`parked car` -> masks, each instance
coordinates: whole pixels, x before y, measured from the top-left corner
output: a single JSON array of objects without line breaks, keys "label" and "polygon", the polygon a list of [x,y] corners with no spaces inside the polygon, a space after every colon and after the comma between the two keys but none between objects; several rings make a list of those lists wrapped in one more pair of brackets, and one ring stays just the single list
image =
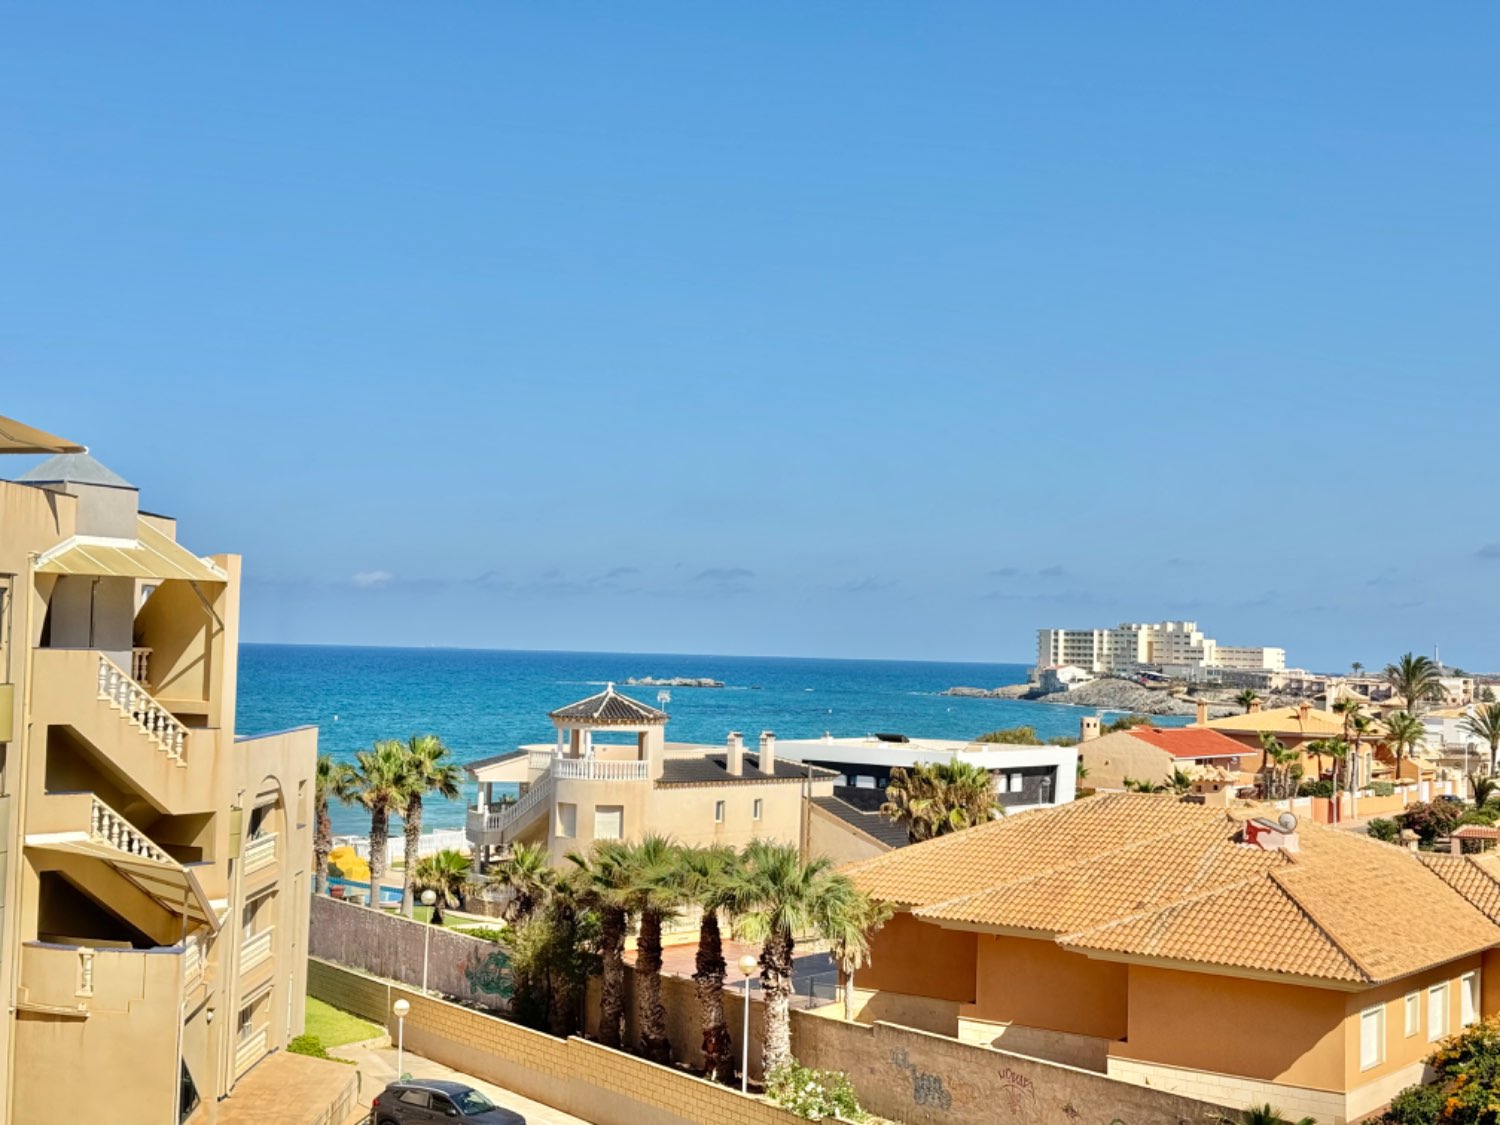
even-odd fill
[{"label": "parked car", "polygon": [[1459,796],[1451,794],[1439,794],[1436,799],[1439,802],[1451,804],[1457,804],[1461,805],[1465,803],[1464,799]]},{"label": "parked car", "polygon": [[373,1100],[372,1114],[374,1125],[432,1125],[469,1122],[485,1125],[526,1125],[522,1115],[498,1106],[482,1093],[462,1083],[440,1080],[406,1080],[392,1083]]}]

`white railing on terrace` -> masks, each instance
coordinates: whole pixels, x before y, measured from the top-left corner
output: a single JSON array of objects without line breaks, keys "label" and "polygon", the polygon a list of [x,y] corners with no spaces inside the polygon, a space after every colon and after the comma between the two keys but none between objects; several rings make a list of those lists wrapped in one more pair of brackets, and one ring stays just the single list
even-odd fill
[{"label": "white railing on terrace", "polygon": [[131,671],[130,675],[137,683],[144,684],[149,683],[149,663],[152,649],[148,647],[135,647],[132,651]]},{"label": "white railing on terrace", "polygon": [[151,697],[144,687],[128,675],[104,654],[100,653],[98,669],[98,692],[101,699],[106,699],[116,706],[144,733],[156,741],[173,760],[181,761],[184,755],[187,738],[187,728]]},{"label": "white railing on terrace", "polygon": [[175,863],[171,856],[158,847],[143,833],[97,797],[92,796],[90,831],[92,838],[128,854],[170,864]]},{"label": "white railing on terrace", "polygon": [[593,758],[576,758],[560,757],[554,759],[552,769],[553,776],[560,780],[623,781],[643,781],[649,778],[649,762],[645,760],[616,760]]},{"label": "white railing on terrace", "polygon": [[277,833],[267,833],[252,839],[244,849],[244,873],[249,874],[273,864],[277,854]]},{"label": "white railing on terrace", "polygon": [[266,1053],[268,1037],[267,1028],[263,1027],[241,1037],[236,1047],[235,1060],[236,1072],[242,1071]]},{"label": "white railing on terrace", "polygon": [[[500,831],[511,826],[527,815],[539,805],[549,800],[552,791],[551,778],[550,774],[537,781],[515,802],[484,812],[482,827],[484,831]],[[471,810],[470,826],[478,828],[479,810]]]},{"label": "white railing on terrace", "polygon": [[551,768],[553,760],[556,755],[554,750],[529,750],[528,764],[531,769],[545,770]]},{"label": "white railing on terrace", "polygon": [[270,957],[274,930],[274,926],[269,928],[246,939],[242,947],[240,969],[242,973],[255,967]]}]

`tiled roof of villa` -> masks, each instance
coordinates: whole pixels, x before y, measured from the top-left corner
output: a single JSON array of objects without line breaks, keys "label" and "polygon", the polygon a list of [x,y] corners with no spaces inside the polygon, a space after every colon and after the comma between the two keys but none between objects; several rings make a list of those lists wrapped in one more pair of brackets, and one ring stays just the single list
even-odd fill
[{"label": "tiled roof of villa", "polygon": [[1489,853],[1456,856],[1440,853],[1419,853],[1420,860],[1431,870],[1493,920],[1500,924],[1500,853]]},{"label": "tiled roof of villa", "polygon": [[1216,758],[1238,757],[1246,754],[1246,748],[1241,744],[1214,730],[1201,727],[1161,728],[1146,726],[1134,726],[1125,731],[1128,735],[1166,751],[1175,758],[1193,760]]},{"label": "tiled roof of villa", "polygon": [[835,772],[823,768],[777,759],[770,774],[759,769],[759,756],[748,752],[743,758],[741,774],[729,774],[726,765],[726,755],[667,756],[663,761],[663,774],[655,783],[657,787],[734,784],[751,782],[802,781],[810,774],[815,777],[833,776]]},{"label": "tiled roof of villa", "polygon": [[664,724],[669,719],[666,713],[628,696],[617,693],[611,682],[604,691],[551,712],[549,718],[557,720],[601,726],[617,725],[630,726]]},{"label": "tiled roof of villa", "polygon": [[1344,721],[1340,714],[1309,707],[1304,715],[1299,707],[1284,707],[1244,713],[1211,720],[1199,727],[1221,732],[1252,733],[1268,732],[1273,734],[1304,735],[1315,737],[1343,735]]},{"label": "tiled roof of villa", "polygon": [[[1264,848],[1243,842],[1244,822],[1267,811],[1248,806],[1213,808],[1164,795],[1110,794],[1011,817],[880,856],[850,868],[852,877],[875,896],[910,908],[915,916],[935,923],[1052,937],[1062,946],[1096,956],[1178,961],[1252,972],[1273,972],[1323,980],[1370,984],[1399,977],[1500,943],[1495,917],[1403,848],[1305,821],[1298,828],[1298,849]],[[1393,923],[1401,927],[1402,941],[1389,940]]]}]

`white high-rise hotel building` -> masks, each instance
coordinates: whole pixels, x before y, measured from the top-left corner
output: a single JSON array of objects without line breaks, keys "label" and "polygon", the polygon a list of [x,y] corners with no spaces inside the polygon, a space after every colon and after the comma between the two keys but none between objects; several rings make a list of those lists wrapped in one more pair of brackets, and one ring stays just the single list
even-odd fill
[{"label": "white high-rise hotel building", "polygon": [[1285,650],[1281,648],[1219,645],[1214,639],[1205,636],[1194,621],[1167,621],[1156,623],[1123,623],[1110,629],[1038,629],[1038,668],[1072,665],[1094,673],[1124,673],[1146,668],[1188,673],[1211,668],[1239,670],[1278,671],[1285,670]]}]

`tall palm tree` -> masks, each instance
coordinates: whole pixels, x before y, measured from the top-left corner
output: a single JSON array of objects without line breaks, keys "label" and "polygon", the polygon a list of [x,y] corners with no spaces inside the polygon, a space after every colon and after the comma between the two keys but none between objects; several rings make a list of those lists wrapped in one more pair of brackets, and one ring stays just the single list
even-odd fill
[{"label": "tall palm tree", "polygon": [[1349,772],[1351,794],[1354,790],[1353,779],[1357,773],[1358,753],[1358,744],[1355,738],[1356,727],[1360,726],[1362,730],[1368,730],[1368,722],[1362,712],[1364,701],[1352,696],[1346,696],[1332,705],[1331,710],[1342,717],[1342,737],[1348,749],[1346,753],[1353,765]]},{"label": "tall palm tree", "polygon": [[748,940],[761,943],[760,976],[764,1006],[763,1066],[767,1073],[791,1059],[789,1010],[793,984],[794,935],[812,933],[827,936],[836,931],[841,914],[852,909],[859,893],[845,876],[833,872],[829,859],[820,856],[803,863],[796,846],[756,839],[744,849],[744,869],[733,888],[730,907],[737,918],[737,930]]},{"label": "tall palm tree", "polygon": [[393,809],[399,809],[405,797],[405,757],[403,744],[395,740],[377,741],[372,748],[356,752],[353,768],[353,800],[370,813],[371,821],[369,844],[370,894],[369,906],[378,908],[386,865],[390,815]]},{"label": "tall palm tree", "polygon": [[503,909],[504,920],[513,925],[525,924],[547,901],[558,884],[558,873],[551,865],[545,844],[520,842],[511,845],[507,853],[491,866],[484,884],[508,890],[511,894]]},{"label": "tall palm tree", "polygon": [[665,1065],[671,1062],[671,1051],[666,1029],[666,1014],[661,992],[662,930],[664,922],[675,916],[676,909],[683,900],[677,848],[669,838],[658,834],[649,834],[628,849],[630,884],[628,892],[630,909],[639,919],[635,968],[636,997],[642,1050],[649,1060]]},{"label": "tall palm tree", "polygon": [[1243,707],[1246,714],[1252,711],[1253,705],[1261,700],[1261,696],[1252,689],[1246,688],[1235,695],[1234,702]]},{"label": "tall palm tree", "polygon": [[328,864],[333,845],[333,835],[329,806],[331,800],[347,805],[354,797],[354,771],[347,763],[337,762],[329,754],[321,754],[317,759],[315,776],[314,893],[320,895],[326,894],[328,885]]},{"label": "tall palm tree", "polygon": [[1492,703],[1476,707],[1473,713],[1465,719],[1462,728],[1465,733],[1486,741],[1490,749],[1490,774],[1500,773],[1500,764],[1496,763],[1500,755],[1500,703]]},{"label": "tall palm tree", "polygon": [[1363,670],[1364,666],[1361,662],[1355,661],[1351,663],[1351,668],[1353,676],[1358,677]]},{"label": "tall palm tree", "polygon": [[918,764],[908,769],[898,767],[892,770],[881,813],[905,825],[912,843],[989,822],[996,809],[994,779],[987,771],[970,763],[955,759],[946,763]]},{"label": "tall palm tree", "polygon": [[871,949],[870,939],[895,912],[888,903],[871,899],[867,894],[857,892],[846,909],[833,912],[828,939],[831,956],[838,970],[839,985],[843,995],[845,1021],[853,1021],[853,985],[855,972],[869,962]]},{"label": "tall palm tree", "polygon": [[1421,703],[1436,696],[1440,689],[1440,669],[1431,659],[1408,652],[1401,657],[1398,662],[1386,666],[1384,676],[1396,694],[1405,700],[1407,713],[1418,714]]},{"label": "tall palm tree", "polygon": [[1395,760],[1395,775],[1399,783],[1401,775],[1401,764],[1404,751],[1414,751],[1416,745],[1425,739],[1425,728],[1419,719],[1405,711],[1399,711],[1387,716],[1384,721],[1387,731],[1386,739],[1392,747]]},{"label": "tall palm tree", "polygon": [[461,768],[451,760],[451,752],[435,734],[412,735],[404,745],[404,764],[403,797],[401,813],[403,819],[405,852],[401,913],[412,918],[414,911],[413,875],[418,858],[424,798],[428,793],[451,799],[459,797],[463,774]]},{"label": "tall palm tree", "polygon": [[700,1013],[705,1077],[714,1082],[729,1077],[732,1065],[732,1045],[724,1012],[723,991],[727,968],[723,954],[720,916],[730,905],[734,880],[739,875],[739,856],[732,848],[725,846],[681,848],[678,861],[684,899],[698,906],[701,912],[694,978]]},{"label": "tall palm tree", "polygon": [[432,925],[442,925],[444,908],[455,908],[461,905],[464,892],[473,886],[471,862],[468,856],[454,849],[443,849],[418,861],[414,873],[414,885],[418,891],[432,890],[438,895],[429,920]]},{"label": "tall palm tree", "polygon": [[630,913],[631,865],[627,847],[619,841],[595,841],[587,854],[569,853],[567,858],[576,868],[570,880],[576,901],[583,907],[595,911],[599,919],[598,949],[601,961],[601,989],[599,1038],[602,1045],[619,1048],[623,1040],[625,991],[623,954]]}]

